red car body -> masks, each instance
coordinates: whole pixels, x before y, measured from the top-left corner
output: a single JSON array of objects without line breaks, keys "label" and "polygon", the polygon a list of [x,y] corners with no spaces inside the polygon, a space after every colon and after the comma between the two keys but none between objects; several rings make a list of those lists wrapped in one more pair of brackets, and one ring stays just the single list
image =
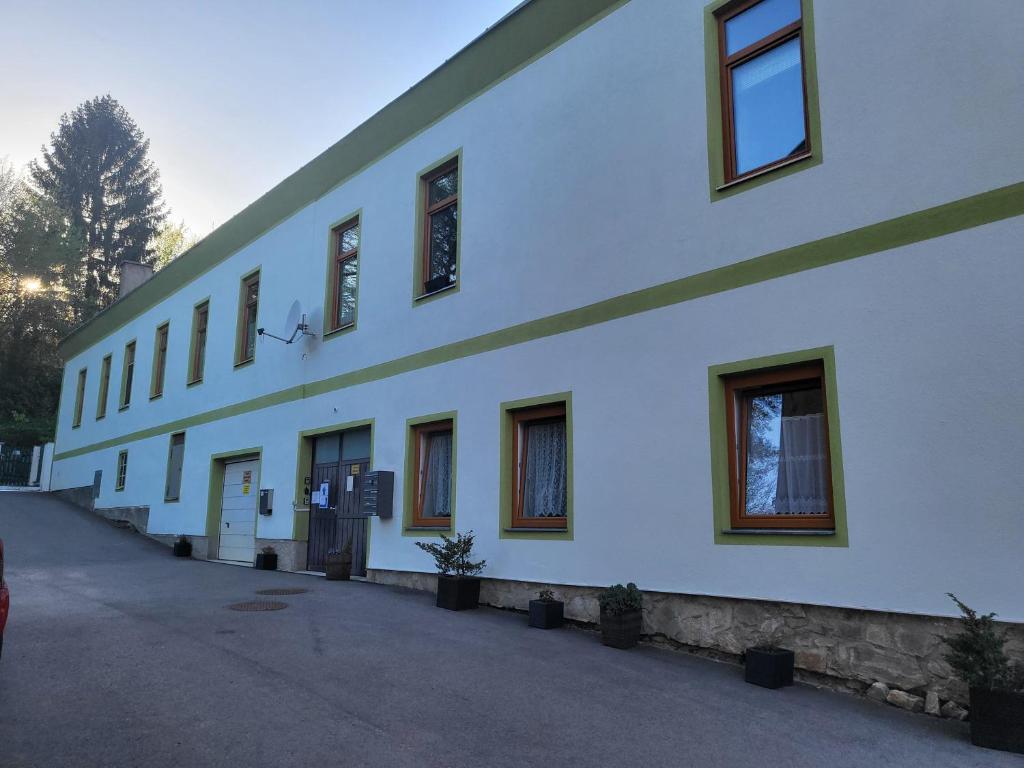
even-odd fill
[{"label": "red car body", "polygon": [[3,641],[3,634],[9,611],[9,591],[4,579],[4,549],[3,540],[0,538],[0,653],[2,653]]}]

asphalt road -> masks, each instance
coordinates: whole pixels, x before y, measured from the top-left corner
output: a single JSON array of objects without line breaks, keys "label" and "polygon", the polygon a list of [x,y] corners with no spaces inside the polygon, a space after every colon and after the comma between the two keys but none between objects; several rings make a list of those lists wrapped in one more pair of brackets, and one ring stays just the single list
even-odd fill
[{"label": "asphalt road", "polygon": [[[0,766],[42,768],[50,766],[237,766],[331,766],[588,766],[828,766],[1018,766],[1021,758],[970,746],[965,725],[907,713],[860,698],[802,686],[772,692],[745,684],[737,667],[646,646],[626,652],[602,647],[595,633],[576,629],[530,630],[521,614],[485,609],[457,614],[434,608],[431,595],[355,582],[327,582],[314,577],[174,559],[169,550],[44,494],[0,493],[0,535],[6,540],[12,604],[0,672]],[[304,587],[309,593],[279,598],[289,607],[275,612],[241,613],[225,608],[267,587]]]}]

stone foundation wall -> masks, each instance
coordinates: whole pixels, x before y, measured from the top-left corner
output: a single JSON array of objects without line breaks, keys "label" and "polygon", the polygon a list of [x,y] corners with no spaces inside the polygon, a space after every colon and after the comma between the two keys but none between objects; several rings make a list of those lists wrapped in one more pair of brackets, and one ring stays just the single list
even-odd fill
[{"label": "stone foundation wall", "polygon": [[[811,605],[644,591],[643,633],[651,639],[690,649],[736,657],[749,647],[768,640],[795,650],[796,666],[810,681],[824,678],[861,693],[877,682],[924,697],[929,692],[943,700],[964,703],[968,698],[965,685],[954,677],[942,657],[946,649],[940,639],[958,633],[955,619]],[[541,588],[549,588],[564,602],[566,619],[593,624],[599,623],[598,588],[483,578],[480,601],[487,605],[524,611]],[[436,575],[401,571],[371,570],[368,575],[371,581],[436,592]],[[1011,636],[1006,650],[1016,659],[1024,663],[1024,624],[1000,624]]]},{"label": "stone foundation wall", "polygon": [[81,508],[85,509],[93,512],[94,506],[93,489],[91,485],[80,487],[50,491],[59,498]]},{"label": "stone foundation wall", "polygon": [[[192,543],[192,559],[199,560],[208,560],[208,540],[206,536],[197,536],[187,535],[187,539]],[[173,547],[178,538],[178,534],[145,534],[150,538],[169,547]]]},{"label": "stone foundation wall", "polygon": [[272,539],[256,539],[255,545],[257,554],[265,546],[272,546],[278,555],[278,570],[285,571],[302,571],[306,570],[307,542],[303,541]]}]

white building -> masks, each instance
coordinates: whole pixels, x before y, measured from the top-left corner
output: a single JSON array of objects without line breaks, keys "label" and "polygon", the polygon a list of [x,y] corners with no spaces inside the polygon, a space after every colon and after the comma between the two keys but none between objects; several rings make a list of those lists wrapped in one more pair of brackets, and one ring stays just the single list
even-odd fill
[{"label": "white building", "polygon": [[[632,580],[648,593],[646,631],[733,653],[776,627],[808,671],[955,695],[935,634],[955,612],[947,591],[1007,621],[1024,649],[1023,419],[1016,389],[1023,376],[1024,112],[1023,3],[1002,0],[983,13],[972,4],[766,0],[705,6],[697,0],[531,0],[495,25],[446,64],[63,342],[66,365],[53,472],[54,488],[90,488],[101,470],[96,507],[137,519],[151,536],[191,535],[199,557],[246,561],[269,543],[289,570],[317,569],[326,550],[352,536],[372,580],[430,586],[431,561],[413,542],[442,532],[475,530],[488,603],[523,607],[539,583],[558,585],[573,617],[593,618],[592,588]],[[359,517],[361,479],[368,470],[394,471],[394,516]],[[288,345],[256,332],[288,336],[292,303],[302,304],[313,334]],[[257,512],[258,490],[274,489],[271,514]]]}]

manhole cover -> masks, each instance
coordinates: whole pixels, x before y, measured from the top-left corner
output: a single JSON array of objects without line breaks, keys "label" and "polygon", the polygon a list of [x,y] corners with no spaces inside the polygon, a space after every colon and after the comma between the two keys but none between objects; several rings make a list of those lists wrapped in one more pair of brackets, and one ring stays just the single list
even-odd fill
[{"label": "manhole cover", "polygon": [[273,596],[294,595],[306,593],[310,590],[303,588],[271,588],[267,589],[256,590],[256,594],[261,595]]},{"label": "manhole cover", "polygon": [[256,600],[227,605],[230,610],[251,612],[254,611],[269,611],[280,610],[286,608],[288,604],[278,601]]}]

